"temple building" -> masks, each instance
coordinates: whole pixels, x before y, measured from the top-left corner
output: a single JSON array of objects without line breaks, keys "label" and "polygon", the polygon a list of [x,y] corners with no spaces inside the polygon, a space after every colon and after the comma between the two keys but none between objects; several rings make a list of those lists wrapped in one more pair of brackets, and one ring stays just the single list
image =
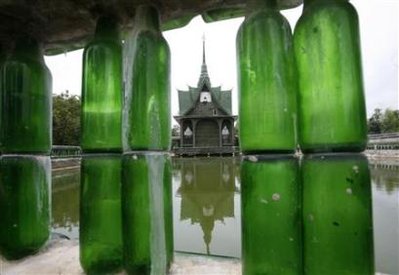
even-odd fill
[{"label": "temple building", "polygon": [[203,57],[200,76],[196,87],[189,86],[187,91],[178,90],[179,110],[179,115],[174,116],[180,127],[180,137],[174,140],[173,150],[176,155],[201,155],[232,154],[238,152],[238,146],[236,146],[236,140],[234,127],[234,123],[238,116],[232,115],[231,90],[222,90],[220,86],[212,87],[206,64],[205,51],[205,40],[203,43]]}]

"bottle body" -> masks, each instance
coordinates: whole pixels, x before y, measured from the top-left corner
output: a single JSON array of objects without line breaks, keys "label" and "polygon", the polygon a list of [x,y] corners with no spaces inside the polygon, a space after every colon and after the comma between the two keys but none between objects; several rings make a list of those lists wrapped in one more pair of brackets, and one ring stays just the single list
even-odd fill
[{"label": "bottle body", "polygon": [[120,152],[122,149],[121,130],[122,112],[122,48],[119,38],[117,26],[115,22],[111,22],[113,28],[103,35],[101,28],[108,20],[100,18],[103,22],[99,22],[97,28],[97,33],[93,41],[86,46],[83,55],[83,79],[82,88],[81,147],[84,152]]},{"label": "bottle body", "polygon": [[299,80],[299,102],[298,107],[299,127],[299,141],[301,149],[306,153],[319,152],[359,152],[364,150],[367,142],[367,132],[365,103],[363,88],[358,17],[355,9],[347,1],[322,1],[318,0],[306,5],[303,13],[295,29],[294,36],[294,47]]},{"label": "bottle body", "polygon": [[125,102],[124,119],[128,124],[124,126],[123,141],[124,151],[141,150],[169,150],[171,142],[170,101],[170,51],[167,43],[159,29],[158,14],[157,9],[150,7],[143,7],[137,11],[136,26],[127,43],[127,55],[131,61],[127,65],[127,74]]},{"label": "bottle body", "polygon": [[304,268],[308,274],[374,274],[371,192],[371,186],[367,158],[359,154],[334,154],[322,156],[318,154],[304,158],[302,165],[303,196],[304,252]]},{"label": "bottle body", "polygon": [[122,205],[123,227],[124,257],[124,266],[126,271],[130,274],[166,274],[168,263],[171,259],[170,240],[167,234],[171,234],[169,221],[173,218],[164,216],[171,213],[164,209],[165,205],[164,196],[166,190],[170,188],[164,188],[171,182],[170,175],[170,162],[168,155],[164,153],[148,152],[142,153],[134,153],[130,155],[124,155],[123,162]]},{"label": "bottle body", "polygon": [[51,179],[51,162],[50,157],[38,156],[2,156],[0,160],[0,219],[1,223],[0,230],[0,254],[8,259],[18,259],[36,253],[45,243],[48,239],[50,234],[50,223],[51,203],[50,199]]},{"label": "bottle body", "polygon": [[40,45],[32,39],[22,39],[16,43],[16,47],[10,55],[3,63],[1,67],[0,88],[1,98],[0,102],[1,116],[0,114],[1,122],[0,143],[2,153],[21,153],[50,154],[52,143],[52,100],[51,96],[52,90],[52,80],[50,72],[44,62]]},{"label": "bottle body", "polygon": [[288,22],[277,10],[270,8],[262,8],[249,14],[238,31],[236,44],[237,44],[238,81],[239,89],[239,125],[240,145],[243,152],[263,152],[287,153],[294,152],[296,145],[295,129],[296,121],[296,94],[297,90],[291,30]]},{"label": "bottle body", "polygon": [[255,162],[254,155],[243,160],[241,164],[242,196],[242,273],[247,275],[256,274],[302,274],[302,268],[301,206],[301,189],[298,162],[295,158],[287,156],[272,157],[258,156]]},{"label": "bottle body", "polygon": [[80,216],[80,261],[85,272],[93,274],[114,272],[122,269],[122,249],[121,204],[121,156],[116,154],[91,154],[83,157],[81,169]]}]

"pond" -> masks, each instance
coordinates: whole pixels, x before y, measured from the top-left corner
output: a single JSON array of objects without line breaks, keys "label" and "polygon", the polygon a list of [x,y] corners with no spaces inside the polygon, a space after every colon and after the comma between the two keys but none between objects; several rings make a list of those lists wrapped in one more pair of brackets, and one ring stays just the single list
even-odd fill
[{"label": "pond", "polygon": [[[260,235],[273,244],[274,239],[278,240],[283,231],[301,235],[302,229],[289,219],[295,220],[303,207],[303,213],[311,211],[312,215],[306,214],[304,225],[304,242],[296,242],[294,236],[291,240],[293,249],[285,253],[295,253],[297,249],[299,258],[304,245],[308,254],[313,247],[306,242],[306,234],[318,224],[313,221],[313,215],[329,203],[334,204],[331,209],[348,209],[349,215],[333,221],[332,227],[345,231],[350,229],[343,227],[340,220],[351,219],[356,224],[372,224],[373,230],[359,232],[363,239],[363,247],[375,247],[368,255],[374,255],[375,271],[384,274],[399,274],[399,194],[399,166],[390,165],[380,162],[373,162],[368,165],[371,178],[371,188],[363,186],[361,192],[363,197],[357,197],[356,204],[342,200],[332,189],[324,188],[317,189],[317,184],[312,185],[289,179],[300,170],[297,161],[290,159],[276,161],[249,159],[243,168],[244,174],[240,176],[240,158],[220,157],[218,158],[173,158],[173,201],[174,243],[175,251],[181,252],[228,257],[240,258],[243,242],[247,251],[251,240],[247,238],[242,242],[241,237],[242,232],[253,232],[248,236],[254,236],[251,241],[256,241],[257,227],[261,226],[263,220],[269,220],[268,229]],[[79,169],[53,172],[52,204],[53,218],[52,222],[53,232],[65,235],[76,240],[79,235],[79,197],[80,175]],[[270,202],[283,200],[284,196],[288,195],[293,198],[283,207],[273,209],[277,214],[262,212],[257,213],[257,206],[248,199],[249,188],[243,185],[241,181],[249,182],[256,187],[253,191],[258,193],[269,192],[264,186],[271,186],[275,182],[278,192],[270,190]],[[326,161],[321,164],[309,159],[305,166],[301,164],[302,173],[324,173],[328,168],[332,174],[343,170],[339,161],[329,168],[324,166]],[[361,164],[346,163],[354,169],[353,178],[347,177],[348,184],[353,184],[352,180],[356,180],[356,173],[363,173]],[[246,202],[246,209],[251,209],[244,213],[245,231],[241,228],[242,217],[241,212],[241,192]],[[353,253],[360,253],[352,249],[351,238],[345,237],[344,241],[348,243],[342,247],[343,252],[349,250]],[[302,190],[308,194],[315,194],[322,197],[314,203],[309,195],[299,195]],[[333,185],[335,176],[323,180],[323,185]],[[355,194],[358,190],[344,187],[347,195]],[[267,183],[257,183],[256,177],[261,177]],[[372,211],[372,219],[367,217],[367,207]],[[256,215],[265,215],[264,219],[258,220]],[[368,203],[370,195],[371,191],[372,204]],[[312,223],[307,224],[306,218],[310,219]],[[297,206],[302,199],[303,206]],[[370,239],[366,236],[370,231]],[[319,204],[325,205],[318,209]],[[269,203],[264,199],[262,203]],[[317,175],[312,178],[317,180]],[[297,265],[301,264],[299,259]],[[282,184],[286,180],[286,185]]]}]

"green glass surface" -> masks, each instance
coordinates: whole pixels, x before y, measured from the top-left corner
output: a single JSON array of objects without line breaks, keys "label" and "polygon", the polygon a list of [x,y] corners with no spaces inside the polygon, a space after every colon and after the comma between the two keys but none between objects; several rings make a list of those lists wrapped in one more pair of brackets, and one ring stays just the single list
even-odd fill
[{"label": "green glass surface", "polygon": [[302,151],[306,153],[317,152],[359,152],[364,150],[367,142],[367,132],[365,102],[363,91],[359,29],[359,25],[357,13],[353,6],[347,1],[341,0],[305,0],[305,5],[303,13],[296,26],[294,34],[294,45],[299,81],[298,118],[299,141]]},{"label": "green glass surface", "polygon": [[291,30],[288,22],[273,6],[272,2],[258,1],[252,8],[239,29],[236,42],[237,48],[238,79],[239,91],[239,130],[241,150],[245,152],[274,152],[285,153],[294,152],[296,145],[295,135],[296,115],[296,95],[297,91]]},{"label": "green glass surface", "polygon": [[49,154],[52,146],[52,101],[51,97],[52,89],[52,80],[50,72],[44,62],[41,46],[33,38],[22,38],[16,41],[15,49],[4,62],[0,70],[0,113],[1,123],[0,135],[1,153],[34,153]]},{"label": "green glass surface", "polygon": [[139,154],[125,155],[123,159],[122,205],[123,229],[124,257],[124,266],[126,271],[130,274],[135,274],[139,275],[152,274],[156,275],[167,273],[168,262],[172,257],[170,249],[171,242],[170,221],[173,217],[164,217],[171,214],[171,210],[165,210],[164,208],[168,201],[165,203],[165,193],[170,191],[169,185],[171,180],[168,155],[163,153],[148,152]]},{"label": "green glass surface", "polygon": [[82,107],[81,125],[81,147],[84,152],[118,152],[122,150],[121,131],[122,109],[122,49],[121,42],[119,38],[118,25],[114,18],[110,17],[101,17],[98,21],[95,35],[93,40],[85,48],[83,55]]},{"label": "green glass surface", "polygon": [[245,8],[241,7],[230,7],[228,8],[221,8],[211,9],[204,12],[201,15],[204,22],[209,23],[215,22],[223,20],[231,19],[245,16]]},{"label": "green glass surface", "polygon": [[108,274],[122,269],[122,255],[121,200],[121,155],[94,155],[88,155],[83,157],[81,166],[80,207],[80,226],[79,230],[80,238],[80,262],[86,273],[93,274]]},{"label": "green glass surface", "polygon": [[242,271],[243,275],[262,274],[302,274],[302,248],[301,225],[301,188],[298,162],[296,158],[287,156],[272,157],[260,156],[251,156],[242,160],[241,169],[242,190],[241,194],[242,224]]},{"label": "green glass surface", "polygon": [[161,25],[162,31],[166,31],[174,29],[181,28],[187,25],[192,19],[195,15],[194,14],[190,14],[185,16],[169,20],[165,22],[162,22],[162,27]]},{"label": "green glass surface", "polygon": [[340,155],[316,155],[305,158],[302,164],[303,198],[304,250],[304,270],[308,275],[317,274],[333,275],[340,274],[374,274],[373,240],[372,223],[371,185],[367,158],[359,154],[344,154]]},{"label": "green glass surface", "polygon": [[51,164],[50,157],[38,156],[3,156],[0,160],[0,254],[7,259],[18,259],[35,253],[45,244],[49,237],[50,231],[50,216],[51,208],[50,195],[51,173]]},{"label": "green glass surface", "polygon": [[146,6],[141,6],[136,10],[135,28],[128,38],[125,54],[125,58],[127,58],[127,79],[125,85],[125,89],[126,93],[125,97],[123,137],[123,143],[124,151],[139,150],[169,150],[171,142],[170,99],[170,53],[168,45],[159,28],[159,16],[158,12],[155,8]]}]

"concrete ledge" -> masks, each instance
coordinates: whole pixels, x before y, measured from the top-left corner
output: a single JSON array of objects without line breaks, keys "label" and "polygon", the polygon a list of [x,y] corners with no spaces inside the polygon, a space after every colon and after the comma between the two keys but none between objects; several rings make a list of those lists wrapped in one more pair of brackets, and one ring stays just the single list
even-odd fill
[{"label": "concrete ledge", "polygon": [[[79,245],[77,240],[56,239],[49,242],[38,254],[16,261],[7,261],[0,258],[0,275],[14,275],[18,274],[31,275],[77,275],[84,274],[79,262]],[[193,275],[237,275],[241,274],[241,264],[239,259],[216,257],[182,253],[175,253],[175,260],[170,271],[170,275],[184,275],[188,274]],[[122,272],[121,274],[126,274]]]}]

